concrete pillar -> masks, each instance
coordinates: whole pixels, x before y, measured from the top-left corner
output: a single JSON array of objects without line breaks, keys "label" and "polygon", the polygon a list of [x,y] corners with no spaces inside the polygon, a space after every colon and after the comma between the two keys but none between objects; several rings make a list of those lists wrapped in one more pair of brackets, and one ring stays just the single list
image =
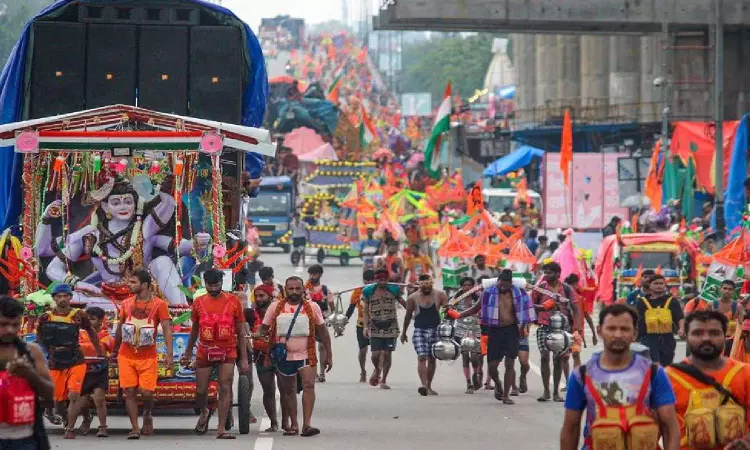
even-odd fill
[{"label": "concrete pillar", "polygon": [[607,114],[609,102],[609,36],[581,36],[581,91],[582,117],[593,120],[599,119]]},{"label": "concrete pillar", "polygon": [[526,34],[512,35],[512,40],[514,48],[514,64],[516,67],[515,73],[517,122],[523,124],[533,120],[533,115],[532,111],[536,105],[536,40],[534,35]]},{"label": "concrete pillar", "polygon": [[666,69],[662,67],[662,62],[665,55],[663,48],[661,35],[641,36],[641,61],[640,100],[641,104],[640,113],[640,122],[657,122],[661,120],[661,116],[662,88],[654,87],[653,80],[660,76],[666,77],[665,73]]},{"label": "concrete pillar", "polygon": [[557,66],[557,36],[553,35],[538,35],[535,37],[536,43],[536,69],[537,74],[536,87],[536,104],[539,106],[549,106],[553,108],[557,105],[558,94],[557,89],[558,88],[557,81],[558,77]]},{"label": "concrete pillar", "polygon": [[624,105],[610,109],[610,116],[619,120],[630,121],[637,119],[639,108],[637,104],[640,98],[640,36],[612,36],[610,40],[610,84],[609,89],[610,105]]},{"label": "concrete pillar", "polygon": [[569,35],[557,36],[557,93],[558,97],[565,106],[569,106],[575,109],[576,116],[580,106],[581,84],[580,62],[581,50],[580,44],[581,40],[579,36]]}]

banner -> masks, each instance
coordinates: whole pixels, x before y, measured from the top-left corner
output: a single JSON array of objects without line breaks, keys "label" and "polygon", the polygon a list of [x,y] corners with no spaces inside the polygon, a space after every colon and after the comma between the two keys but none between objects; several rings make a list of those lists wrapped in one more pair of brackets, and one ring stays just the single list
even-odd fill
[{"label": "banner", "polygon": [[[714,122],[677,122],[670,143],[671,155],[679,155],[685,165],[692,154],[696,162],[696,173],[697,189],[713,193],[715,181],[714,177],[715,127]],[[739,121],[726,121],[723,126],[724,170],[724,185],[726,185],[734,138]]]},{"label": "banner", "polygon": [[720,288],[722,281],[727,280],[735,281],[738,271],[738,266],[719,263],[720,262],[712,262],[707,272],[705,281],[701,291],[700,297],[710,302],[717,300],[721,297]]}]

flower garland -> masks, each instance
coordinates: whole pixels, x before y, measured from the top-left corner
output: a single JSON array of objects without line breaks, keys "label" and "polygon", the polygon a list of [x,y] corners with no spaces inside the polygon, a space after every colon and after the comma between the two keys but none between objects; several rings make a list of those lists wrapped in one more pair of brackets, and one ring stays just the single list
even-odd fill
[{"label": "flower garland", "polygon": [[[142,241],[141,237],[142,219],[144,207],[144,203],[143,199],[139,198],[137,207],[136,220],[130,238],[129,248],[118,257],[114,258],[107,258],[99,244],[99,241],[94,245],[93,252],[96,256],[100,257],[104,262],[110,264],[121,265],[130,259],[135,249]],[[98,216],[94,214],[91,220],[91,226],[97,229],[99,225],[98,220]]]},{"label": "flower garland", "polygon": [[[314,367],[317,365],[316,336],[315,316],[310,302],[303,298],[302,303],[303,309],[309,320],[309,330],[307,340],[308,360],[308,365]],[[277,330],[277,320],[279,316],[283,311],[288,302],[285,297],[281,297],[276,306],[269,330],[269,337],[272,345],[269,345],[265,353],[265,359],[266,365],[270,365],[270,351],[274,344],[278,343]]]}]

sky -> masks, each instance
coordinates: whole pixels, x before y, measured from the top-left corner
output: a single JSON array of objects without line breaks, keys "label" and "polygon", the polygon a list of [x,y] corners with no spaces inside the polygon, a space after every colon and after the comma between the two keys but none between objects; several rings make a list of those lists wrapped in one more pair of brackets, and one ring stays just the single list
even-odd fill
[{"label": "sky", "polygon": [[279,15],[291,15],[292,17],[305,19],[307,23],[318,23],[330,20],[342,20],[342,6],[345,1],[348,5],[348,15],[350,19],[350,23],[359,18],[359,12],[363,2],[369,3],[371,14],[375,12],[381,0],[222,0],[222,5],[230,9],[243,20],[250,25],[252,29],[257,31],[261,18]]}]

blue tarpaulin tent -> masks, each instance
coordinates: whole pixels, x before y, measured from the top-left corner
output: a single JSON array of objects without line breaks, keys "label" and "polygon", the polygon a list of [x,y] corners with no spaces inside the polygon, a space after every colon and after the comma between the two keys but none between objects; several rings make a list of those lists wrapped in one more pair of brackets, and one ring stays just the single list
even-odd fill
[{"label": "blue tarpaulin tent", "polygon": [[509,154],[496,160],[492,163],[484,170],[483,175],[486,177],[505,175],[526,166],[530,164],[533,158],[540,158],[544,155],[544,151],[530,146],[522,146]]},{"label": "blue tarpaulin tent", "polygon": [[[219,17],[221,21],[229,25],[240,27],[245,41],[245,56],[247,75],[244,90],[241,125],[259,127],[263,120],[267,101],[268,83],[263,54],[258,40],[249,27],[226,8],[199,0],[184,0],[204,8],[209,14]],[[30,68],[26,66],[30,58],[29,46],[32,41],[31,23],[39,18],[51,19],[62,13],[66,7],[79,0],[56,0],[53,4],[47,7],[25,26],[0,76],[0,124],[16,122],[24,119],[23,114],[24,106],[27,102],[24,82],[24,78]],[[21,177],[22,155],[14,153],[13,148],[0,148],[0,230],[16,223],[21,210]],[[246,167],[252,178],[259,178],[263,168],[263,160],[261,155],[247,152]],[[126,3],[128,0],[114,0]]]}]

